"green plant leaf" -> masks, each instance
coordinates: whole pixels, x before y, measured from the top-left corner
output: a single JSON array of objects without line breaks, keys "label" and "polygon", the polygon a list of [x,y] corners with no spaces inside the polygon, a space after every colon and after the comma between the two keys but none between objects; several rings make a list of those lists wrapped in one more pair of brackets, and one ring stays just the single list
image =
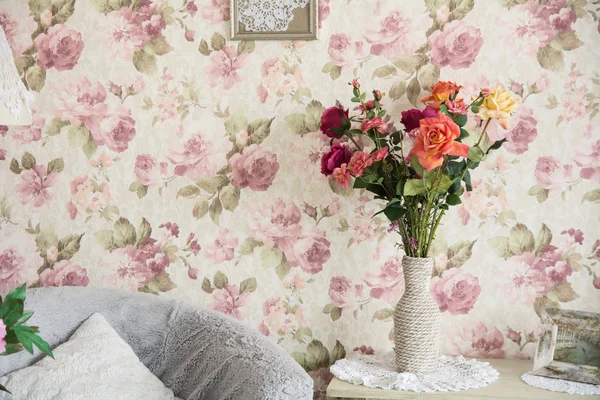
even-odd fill
[{"label": "green plant leaf", "polygon": [[406,182],[404,186],[404,196],[414,196],[425,193],[426,189],[424,181],[420,179],[413,179],[406,181]]},{"label": "green plant leaf", "polygon": [[15,299],[20,300],[24,302],[26,298],[26,284],[23,284],[14,289],[5,296],[4,301]]},{"label": "green plant leaf", "polygon": [[468,154],[468,159],[474,162],[480,162],[482,161],[485,154],[484,153],[479,147],[475,146],[469,149]]},{"label": "green plant leaf", "polygon": [[7,328],[12,328],[21,317],[23,313],[24,309],[24,301],[20,299],[9,299],[3,301],[0,305],[0,319],[2,319]]},{"label": "green plant leaf", "polygon": [[449,205],[453,206],[458,205],[462,203],[462,201],[461,197],[455,194],[448,194],[448,196],[446,198],[446,203]]}]

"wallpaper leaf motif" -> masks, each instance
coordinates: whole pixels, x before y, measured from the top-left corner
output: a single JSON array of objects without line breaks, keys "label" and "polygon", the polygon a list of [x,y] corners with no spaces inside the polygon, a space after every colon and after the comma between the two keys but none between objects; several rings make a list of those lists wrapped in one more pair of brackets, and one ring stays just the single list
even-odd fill
[{"label": "wallpaper leaf motif", "polygon": [[[315,380],[315,399],[323,398],[332,362],[352,352],[370,354],[391,349],[392,308],[405,291],[400,255],[378,203],[367,194],[345,189],[320,175],[320,161],[331,141],[319,132],[322,110],[345,97],[348,82],[358,77],[364,89],[387,92],[382,101],[391,112],[382,117],[390,129],[399,123],[401,110],[419,105],[437,79],[457,81],[467,95],[476,95],[476,88],[503,85],[523,101],[508,130],[492,123],[482,147],[505,141],[494,157],[482,153],[480,173],[464,180],[473,189],[453,209],[432,246],[435,265],[431,288],[443,316],[443,352],[478,357],[531,357],[536,339],[536,315],[544,305],[600,312],[600,239],[596,214],[600,196],[600,137],[595,121],[600,108],[597,44],[600,39],[597,3],[584,1],[427,0],[419,2],[319,0],[320,41],[238,42],[228,41],[229,0],[109,0],[34,0],[0,5],[0,22],[9,40],[20,76],[36,94],[32,126],[0,128],[0,293],[24,283],[42,287],[67,285],[115,287],[187,299],[242,320],[287,349]],[[477,137],[479,127],[470,125],[467,130]]]}]

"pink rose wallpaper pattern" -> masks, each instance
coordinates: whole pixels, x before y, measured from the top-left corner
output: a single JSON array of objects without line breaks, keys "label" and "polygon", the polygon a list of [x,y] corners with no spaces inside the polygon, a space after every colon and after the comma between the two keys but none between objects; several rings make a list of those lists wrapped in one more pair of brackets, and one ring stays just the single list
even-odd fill
[{"label": "pink rose wallpaper pattern", "polygon": [[0,293],[26,282],[33,287],[72,285],[114,287],[187,300],[239,319],[283,346],[315,378],[315,398],[323,398],[332,362],[352,352],[369,353],[391,350],[392,309],[405,290],[400,255],[371,195],[340,188],[320,173],[348,155],[336,149],[320,164],[330,139],[319,133],[321,112],[338,99],[346,99],[347,83],[358,77],[363,88],[380,89],[391,116],[376,122],[382,127],[400,124],[401,111],[417,106],[438,79],[464,84],[466,94],[501,84],[520,97],[523,103],[507,128],[495,123],[489,129],[490,141],[508,139],[503,149],[484,161],[473,178],[473,191],[447,217],[434,244],[435,271],[430,287],[443,315],[443,352],[478,357],[531,358],[536,338],[536,314],[543,305],[600,312],[600,131],[597,126],[600,97],[599,11],[596,2],[581,0],[456,0],[400,2],[388,0],[319,0],[319,41],[229,42],[229,0],[118,0],[107,2],[88,0],[10,0],[0,3],[0,17],[23,81],[36,94],[31,127],[0,127]]}]

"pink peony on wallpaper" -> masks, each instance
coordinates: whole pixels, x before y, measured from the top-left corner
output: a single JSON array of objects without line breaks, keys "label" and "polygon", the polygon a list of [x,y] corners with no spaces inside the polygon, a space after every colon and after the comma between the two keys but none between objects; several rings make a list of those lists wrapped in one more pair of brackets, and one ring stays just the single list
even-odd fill
[{"label": "pink peony on wallpaper", "polygon": [[[318,162],[329,147],[329,139],[318,131],[324,106],[346,98],[348,82],[357,77],[364,88],[379,89],[391,117],[377,122],[381,128],[399,123],[402,111],[418,104],[440,78],[464,85],[466,94],[501,84],[523,100],[510,125],[493,123],[489,130],[490,140],[508,139],[507,143],[478,169],[463,205],[451,209],[434,245],[435,270],[430,287],[443,314],[443,352],[478,357],[531,358],[536,338],[536,314],[542,305],[600,312],[600,133],[597,115],[600,108],[600,32],[598,3],[584,0],[446,0],[401,2],[390,0],[319,0],[320,40],[309,42],[232,42],[227,39],[230,15],[229,0],[29,0],[8,0],[0,3],[0,22],[11,45],[19,73],[35,95],[33,126],[0,128],[0,293],[25,282],[34,287],[73,285],[115,287],[186,300],[241,320],[283,346],[314,377],[318,399],[331,378],[328,367],[337,359],[354,352],[370,354],[391,350],[392,308],[404,292],[404,278],[389,226],[371,195],[340,188],[320,173],[331,168]],[[331,160],[349,156],[338,148]]]}]

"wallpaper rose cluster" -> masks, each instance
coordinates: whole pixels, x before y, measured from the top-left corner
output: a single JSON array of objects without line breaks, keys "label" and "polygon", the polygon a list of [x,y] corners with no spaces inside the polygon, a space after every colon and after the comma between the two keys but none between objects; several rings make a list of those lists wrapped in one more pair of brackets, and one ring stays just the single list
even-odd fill
[{"label": "wallpaper rose cluster", "polygon": [[600,312],[600,132],[596,124],[600,103],[600,53],[600,11],[597,2],[582,0],[427,0],[411,2],[352,0],[320,0],[320,40],[311,42],[232,42],[227,39],[230,15],[229,0],[10,0],[0,3],[0,22],[9,40],[18,69],[28,87],[35,92],[33,126],[0,128],[0,293],[26,282],[33,287],[70,285],[118,287],[182,299],[223,312],[255,328],[284,346],[315,379],[318,398],[330,378],[328,365],[352,352],[370,353],[391,350],[392,307],[405,290],[399,255],[385,218],[373,215],[380,209],[370,195],[342,188],[320,173],[319,159],[330,149],[329,140],[318,131],[324,106],[346,98],[347,82],[359,77],[362,87],[386,91],[382,101],[391,116],[385,124],[399,125],[400,111],[417,105],[439,79],[466,83],[465,94],[475,95],[479,87],[506,86],[522,103],[508,127],[495,123],[488,128],[490,140],[508,139],[501,151],[486,159],[462,205],[449,213],[433,245],[436,266],[431,288],[444,316],[443,352],[478,357],[531,357],[536,337],[536,312],[544,305]]}]

